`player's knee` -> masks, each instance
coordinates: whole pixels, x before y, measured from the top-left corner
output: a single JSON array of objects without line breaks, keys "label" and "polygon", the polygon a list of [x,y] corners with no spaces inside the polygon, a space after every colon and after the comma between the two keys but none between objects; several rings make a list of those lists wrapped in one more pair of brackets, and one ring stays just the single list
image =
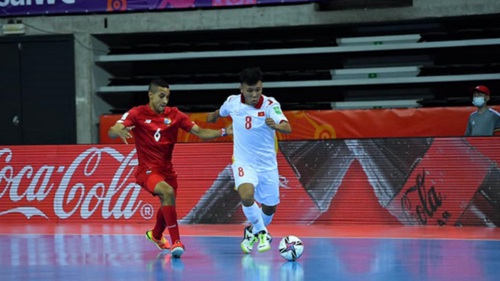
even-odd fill
[{"label": "player's knee", "polygon": [[155,193],[157,193],[163,201],[164,200],[171,200],[175,198],[175,192],[173,188],[169,185],[165,183],[161,182],[157,184],[155,188]]},{"label": "player's knee", "polygon": [[267,215],[269,216],[273,215],[276,211],[277,210],[277,206],[276,205],[272,206],[262,205],[262,212]]},{"label": "player's knee", "polygon": [[246,207],[249,207],[253,205],[255,201],[253,197],[242,197],[241,200],[242,205]]},{"label": "player's knee", "polygon": [[248,184],[243,184],[238,187],[238,191],[241,201],[244,206],[249,206],[253,205],[254,201],[254,190],[252,185]]}]

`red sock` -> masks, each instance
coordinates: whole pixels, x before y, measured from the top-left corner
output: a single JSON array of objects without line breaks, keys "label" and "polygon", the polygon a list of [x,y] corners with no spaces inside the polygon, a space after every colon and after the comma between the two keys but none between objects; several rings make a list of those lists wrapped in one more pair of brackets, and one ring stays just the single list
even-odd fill
[{"label": "red sock", "polygon": [[172,242],[173,243],[178,240],[180,239],[179,230],[177,220],[177,215],[175,206],[162,206],[161,208],[166,226],[168,228]]},{"label": "red sock", "polygon": [[153,229],[153,234],[154,238],[159,239],[163,236],[163,233],[166,228],[166,225],[162,210],[162,208],[160,207],[157,212],[156,219],[156,223],[154,228]]}]

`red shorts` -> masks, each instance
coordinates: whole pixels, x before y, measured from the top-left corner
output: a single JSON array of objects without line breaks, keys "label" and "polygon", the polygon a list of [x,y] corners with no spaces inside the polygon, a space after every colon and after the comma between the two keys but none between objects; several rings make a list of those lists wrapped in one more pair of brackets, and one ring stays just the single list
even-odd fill
[{"label": "red shorts", "polygon": [[173,187],[174,191],[174,195],[177,196],[177,190],[178,186],[177,179],[177,173],[170,173],[168,174],[163,172],[147,170],[144,170],[136,174],[136,182],[144,189],[149,192],[154,196],[158,195],[154,193],[154,188],[159,182],[164,181],[168,184]]}]

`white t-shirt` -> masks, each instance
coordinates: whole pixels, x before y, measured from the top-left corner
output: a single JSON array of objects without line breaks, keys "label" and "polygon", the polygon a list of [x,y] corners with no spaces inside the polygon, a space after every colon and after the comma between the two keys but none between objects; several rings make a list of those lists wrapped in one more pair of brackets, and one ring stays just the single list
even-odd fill
[{"label": "white t-shirt", "polygon": [[278,124],[284,121],[289,122],[281,110],[280,104],[274,98],[261,95],[261,98],[255,107],[245,104],[243,95],[230,95],[219,110],[219,114],[224,117],[231,116],[233,123],[233,139],[234,143],[233,150],[233,155],[234,161],[251,167],[257,171],[270,170],[277,169],[276,150],[276,136],[275,131],[265,124],[265,118],[272,118]]}]

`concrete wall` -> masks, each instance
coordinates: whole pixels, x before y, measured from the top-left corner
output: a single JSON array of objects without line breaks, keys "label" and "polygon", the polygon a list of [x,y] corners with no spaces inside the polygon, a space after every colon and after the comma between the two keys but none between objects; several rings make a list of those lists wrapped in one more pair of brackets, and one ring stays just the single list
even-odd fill
[{"label": "concrete wall", "polygon": [[[319,11],[316,4],[309,4],[263,7],[250,7],[230,9],[216,9],[177,11],[112,14],[67,16],[47,16],[19,17],[27,26],[26,35],[55,34],[75,34],[76,68],[76,74],[77,138],[79,144],[94,143],[98,141],[97,126],[99,113],[107,106],[95,97],[95,84],[93,56],[92,50],[96,49],[91,35],[98,34],[109,34],[206,30],[256,28],[283,26],[303,26],[385,22],[431,18],[480,15],[485,14],[500,14],[500,0],[413,0],[413,7],[375,9],[360,9],[333,11]],[[9,18],[0,18],[0,25],[5,24]],[[103,24],[107,20],[107,27]]]}]

